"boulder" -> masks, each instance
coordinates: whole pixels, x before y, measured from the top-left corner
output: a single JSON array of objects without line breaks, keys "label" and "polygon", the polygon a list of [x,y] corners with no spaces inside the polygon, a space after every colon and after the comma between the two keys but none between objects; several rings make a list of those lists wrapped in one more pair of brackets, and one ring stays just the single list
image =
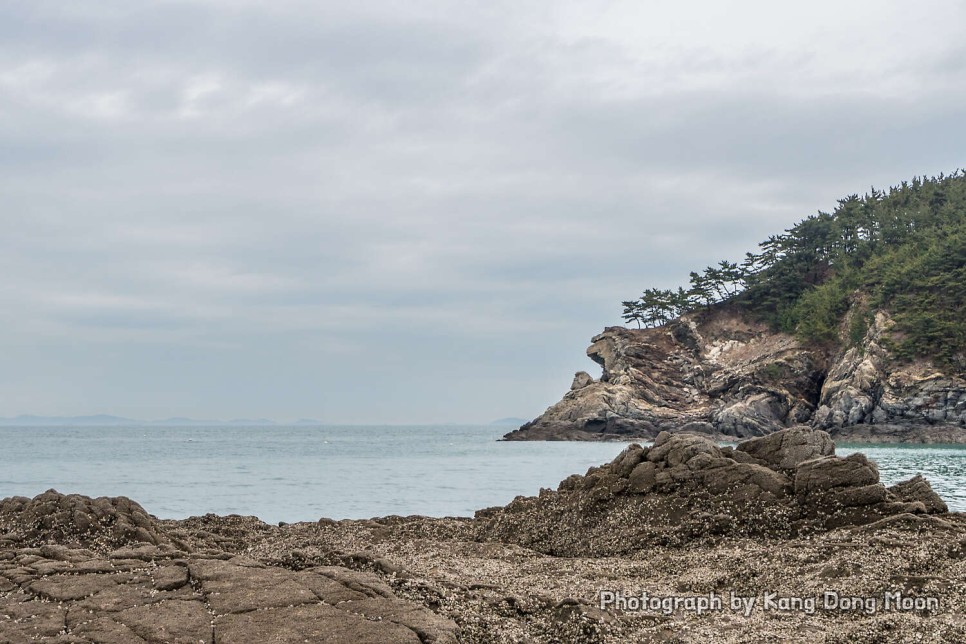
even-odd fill
[{"label": "boulder", "polygon": [[594,378],[584,371],[578,371],[575,375],[571,385],[571,391],[577,390],[586,387],[595,382]]},{"label": "boulder", "polygon": [[794,472],[801,463],[817,458],[834,455],[834,442],[826,432],[803,426],[798,426],[776,432],[767,436],[745,441],[738,445],[736,450],[747,454],[769,467],[786,472]]},{"label": "boulder", "polygon": [[657,438],[647,454],[647,460],[654,462],[661,462],[672,467],[686,463],[695,456],[702,453],[720,457],[720,449],[705,437],[691,434],[672,434],[663,431]]},{"label": "boulder", "polygon": [[845,458],[841,458],[833,456],[824,456],[801,463],[796,470],[794,484],[796,494],[806,494],[813,491],[820,491],[843,487],[856,487],[879,483],[879,475],[876,465],[863,454],[855,453]]},{"label": "boulder", "polygon": [[919,474],[911,479],[888,488],[888,491],[901,501],[908,502],[922,502],[929,513],[948,513],[948,508],[946,504],[932,488],[926,479]]},{"label": "boulder", "polygon": [[125,497],[106,497],[92,498],[80,495],[65,495],[51,489],[33,498],[11,497],[0,501],[0,526],[18,537],[21,544],[38,546],[46,543],[95,548],[105,551],[124,545],[136,543],[173,547],[173,543],[160,527],[156,519],[135,502]]}]

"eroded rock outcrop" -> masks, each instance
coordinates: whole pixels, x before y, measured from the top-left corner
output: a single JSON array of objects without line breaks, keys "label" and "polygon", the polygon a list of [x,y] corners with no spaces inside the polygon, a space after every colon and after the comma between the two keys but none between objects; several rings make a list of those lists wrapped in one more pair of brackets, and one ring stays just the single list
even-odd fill
[{"label": "eroded rock outcrop", "polygon": [[893,323],[886,313],[878,312],[861,345],[847,350],[829,371],[822,388],[813,424],[843,438],[889,442],[913,441],[922,442],[960,442],[966,431],[966,380],[943,372],[924,361],[907,364],[893,360],[885,341]]},{"label": "eroded rock outcrop", "polygon": [[509,440],[563,440],[652,439],[662,431],[690,431],[720,438],[745,438],[765,435],[790,426],[806,423],[825,430],[841,440],[896,442],[966,442],[966,379],[943,372],[927,362],[902,363],[894,359],[886,346],[891,322],[886,312],[877,313],[863,341],[857,346],[827,354],[822,348],[806,348],[793,338],[746,319],[736,307],[691,313],[660,328],[637,330],[613,327],[596,336],[586,353],[602,367],[602,376],[596,381],[584,372],[578,374],[569,393],[534,420],[504,437]]},{"label": "eroded rock outcrop", "polygon": [[556,491],[545,490],[537,497],[519,497],[506,507],[480,511],[480,538],[515,543],[549,554],[568,556],[605,556],[634,551],[650,545],[679,545],[717,535],[787,537],[870,523],[899,514],[923,515],[947,512],[945,505],[921,477],[891,488],[881,485],[876,465],[860,453],[841,458],[834,455],[834,445],[826,432],[797,426],[730,448],[722,448],[702,435],[662,432],[651,447],[632,445],[610,464],[567,478]]},{"label": "eroded rock outcrop", "polygon": [[104,497],[92,498],[80,495],[63,495],[52,489],[33,498],[13,497],[0,500],[0,528],[5,532],[4,539],[26,545],[38,546],[45,543],[55,543],[86,548],[109,549],[132,543],[141,543],[155,545],[172,545],[171,540],[158,528],[157,521],[137,503],[125,497]]},{"label": "eroded rock outcrop", "polygon": [[662,431],[690,431],[725,437],[761,436],[811,419],[819,393],[825,357],[804,348],[790,335],[770,333],[763,325],[751,322],[732,310],[695,313],[660,328],[636,330],[613,326],[594,338],[586,354],[603,368],[599,381],[578,372],[571,390],[540,417],[504,437],[509,440],[597,440],[617,438],[652,439]]}]

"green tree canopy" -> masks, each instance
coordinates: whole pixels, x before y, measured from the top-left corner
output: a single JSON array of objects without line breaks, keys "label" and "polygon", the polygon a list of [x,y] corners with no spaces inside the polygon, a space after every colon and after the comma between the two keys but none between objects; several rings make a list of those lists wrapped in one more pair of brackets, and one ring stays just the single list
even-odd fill
[{"label": "green tree canopy", "polygon": [[[688,288],[666,289],[647,288],[639,300],[623,302],[625,319],[646,326],[658,326],[686,312],[730,302],[779,329],[794,333],[807,342],[833,345],[843,337],[844,314],[857,302],[890,311],[897,322],[893,339],[896,354],[905,358],[930,357],[966,370],[966,178],[966,174],[958,170],[949,176],[917,177],[884,191],[873,188],[864,195],[853,194],[839,200],[834,211],[808,216],[780,234],[770,236],[739,263],[726,260],[690,274]],[[847,337],[861,337],[861,329],[856,326],[864,317],[853,316]]]}]

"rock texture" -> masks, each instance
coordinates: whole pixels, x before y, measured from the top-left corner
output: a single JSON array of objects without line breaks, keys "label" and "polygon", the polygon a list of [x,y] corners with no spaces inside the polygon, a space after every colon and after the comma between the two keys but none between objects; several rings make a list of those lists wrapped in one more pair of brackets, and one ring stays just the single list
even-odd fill
[{"label": "rock texture", "polygon": [[538,418],[505,436],[506,440],[565,440],[652,439],[662,431],[690,431],[720,438],[749,438],[803,423],[827,430],[841,440],[892,442],[966,442],[966,379],[943,373],[927,363],[901,364],[894,360],[885,345],[891,322],[885,313],[879,312],[861,345],[831,355],[817,348],[805,348],[789,335],[774,332],[743,317],[739,309],[729,307],[690,314],[656,329],[635,330],[612,326],[596,337],[586,354],[602,367],[602,377],[596,381],[583,371],[577,374],[570,392]]},{"label": "rock texture", "polygon": [[[0,500],[0,643],[105,644],[262,642],[527,644],[622,644],[626,642],[966,642],[966,515],[946,513],[945,505],[920,476],[888,489],[879,485],[875,465],[860,455],[839,459],[827,434],[807,428],[794,428],[722,449],[700,435],[664,433],[650,449],[632,445],[612,463],[564,481],[558,489],[480,513],[477,519],[406,517],[268,525],[253,517],[208,515],[160,522],[127,498],[92,499],[47,492],[33,499]],[[601,590],[669,597],[724,596],[819,596],[830,590],[845,596],[882,597],[886,592],[939,598],[939,610],[870,613],[863,611],[770,612],[759,607],[746,615],[729,611],[631,611],[599,606]]]},{"label": "rock texture", "polygon": [[730,448],[721,448],[702,435],[662,432],[650,448],[632,444],[612,463],[566,479],[555,492],[546,490],[537,497],[520,497],[506,507],[478,512],[482,538],[516,543],[545,553],[562,556],[611,556],[637,551],[652,544],[677,545],[718,535],[785,538],[849,526],[862,525],[897,515],[946,514],[947,508],[921,477],[889,489],[880,483],[876,465],[859,453],[843,458],[834,455],[834,444],[826,432],[798,426]]},{"label": "rock texture", "polygon": [[653,439],[659,432],[681,430],[728,437],[760,436],[808,420],[813,415],[824,370],[824,357],[801,347],[791,336],[769,333],[765,327],[745,320],[733,310],[691,315],[656,329],[633,330],[613,326],[594,338],[586,354],[603,368],[598,382],[583,372],[577,374],[570,392],[538,418],[506,436],[507,440],[597,440],[619,438]]},{"label": "rock texture", "polygon": [[376,574],[337,566],[313,566],[298,570],[270,565],[219,549],[195,549],[173,536],[137,504],[123,497],[93,499],[49,491],[33,499],[13,498],[0,501],[0,643],[19,644],[32,641],[115,644],[301,642],[393,644],[456,643],[457,624],[396,595]]},{"label": "rock texture", "polygon": [[12,497],[0,501],[0,521],[9,531],[7,537],[31,544],[54,542],[70,546],[111,548],[136,542],[154,545],[172,545],[171,539],[157,530],[155,521],[140,505],[125,497],[101,497],[94,499],[79,495],[62,495],[53,490],[48,491],[31,499],[24,497]]},{"label": "rock texture", "polygon": [[885,313],[880,312],[876,316],[862,344],[846,351],[830,370],[823,386],[813,424],[844,438],[856,437],[867,440],[879,438],[884,442],[898,442],[920,433],[923,442],[963,441],[966,429],[966,380],[944,373],[925,362],[897,364],[883,343],[893,323]]}]

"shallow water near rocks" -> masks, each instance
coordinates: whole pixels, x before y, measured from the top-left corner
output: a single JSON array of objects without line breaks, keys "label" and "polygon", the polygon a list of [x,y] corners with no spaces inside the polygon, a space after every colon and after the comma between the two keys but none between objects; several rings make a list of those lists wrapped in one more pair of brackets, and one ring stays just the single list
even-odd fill
[{"label": "shallow water near rocks", "polygon": [[[518,495],[536,495],[541,487],[555,488],[562,479],[613,459],[626,445],[622,443],[539,442],[497,442],[507,427],[488,426],[162,427],[0,427],[0,498],[14,495],[33,496],[49,489],[92,496],[129,496],[157,517],[173,519],[208,513],[256,515],[266,522],[375,517],[388,515],[471,516],[476,509],[507,503]],[[861,450],[878,462],[883,483],[892,484],[922,472],[953,510],[966,511],[966,446],[842,446],[837,451],[842,455]]]},{"label": "shallow water near rocks", "polygon": [[944,500],[951,511],[966,512],[966,445],[874,445],[841,443],[836,448],[836,455],[845,456],[855,452],[861,452],[877,463],[880,474],[880,480],[886,485],[892,485],[910,478],[921,473],[930,483],[933,488]]}]

